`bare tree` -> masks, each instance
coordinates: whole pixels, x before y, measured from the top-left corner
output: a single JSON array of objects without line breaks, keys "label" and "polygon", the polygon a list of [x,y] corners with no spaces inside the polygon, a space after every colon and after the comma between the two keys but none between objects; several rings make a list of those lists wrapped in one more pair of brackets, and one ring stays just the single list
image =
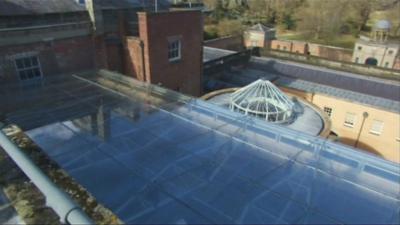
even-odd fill
[{"label": "bare tree", "polygon": [[308,37],[312,37],[315,39],[322,39],[320,38],[329,39],[338,35],[345,20],[345,16],[349,6],[350,2],[346,0],[338,0],[334,1],[326,0],[307,0],[306,4],[297,11],[296,16],[297,21],[298,19],[297,29],[305,33]]}]

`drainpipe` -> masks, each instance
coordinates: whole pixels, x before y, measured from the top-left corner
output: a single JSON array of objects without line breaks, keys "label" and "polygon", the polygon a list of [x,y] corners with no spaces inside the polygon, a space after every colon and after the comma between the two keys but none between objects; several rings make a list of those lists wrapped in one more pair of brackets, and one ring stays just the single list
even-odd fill
[{"label": "drainpipe", "polygon": [[146,82],[148,81],[146,73],[146,67],[145,69],[146,64],[145,59],[145,51],[144,47],[145,49],[144,43],[141,39],[140,41],[141,55],[142,67],[142,71],[143,81]]},{"label": "drainpipe", "polygon": [[366,112],[364,112],[363,115],[363,120],[358,134],[354,147],[357,148],[359,143],[359,141],[364,125],[366,118],[370,115]]},{"label": "drainpipe", "polygon": [[1,129],[5,126],[0,122],[0,145],[13,160],[17,165],[46,197],[46,204],[54,210],[59,216],[62,223],[71,224],[95,224],[83,211],[65,192],[61,190],[51,181],[49,177],[44,174],[24,152],[20,149],[5,135]]}]

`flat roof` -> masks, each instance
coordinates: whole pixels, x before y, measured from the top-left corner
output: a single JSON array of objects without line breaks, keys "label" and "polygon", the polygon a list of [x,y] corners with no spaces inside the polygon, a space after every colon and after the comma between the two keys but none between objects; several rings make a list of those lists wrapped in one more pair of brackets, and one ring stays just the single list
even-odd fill
[{"label": "flat roof", "polygon": [[100,72],[91,76],[65,76],[46,79],[37,86],[24,87],[1,84],[0,108],[9,123],[15,123],[24,129],[29,136],[49,157],[55,161],[71,176],[126,223],[193,223],[200,224],[299,223],[397,223],[400,218],[398,212],[400,200],[399,168],[396,164],[346,146],[329,142],[323,139],[270,124],[257,123],[254,119],[184,95],[108,72]]},{"label": "flat roof", "polygon": [[0,16],[10,16],[33,15],[48,14],[57,13],[82,12],[86,11],[86,6],[78,4],[75,0],[16,0],[2,0],[0,3]]},{"label": "flat roof", "polygon": [[203,63],[218,59],[229,55],[235,54],[237,52],[228,50],[204,46],[203,49]]}]

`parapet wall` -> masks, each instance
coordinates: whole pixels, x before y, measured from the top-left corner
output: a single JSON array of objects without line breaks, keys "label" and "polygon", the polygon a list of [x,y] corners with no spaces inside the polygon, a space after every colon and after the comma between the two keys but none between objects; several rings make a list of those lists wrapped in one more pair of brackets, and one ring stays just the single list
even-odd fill
[{"label": "parapet wall", "polygon": [[243,43],[243,39],[241,35],[238,35],[234,36],[229,36],[215,39],[204,41],[204,46],[212,47],[217,48],[225,49],[235,51],[240,51],[244,49]]},{"label": "parapet wall", "polygon": [[301,41],[283,40],[271,40],[271,49],[276,50],[285,51],[294,53],[303,54],[324,58],[331,60],[349,62],[351,62],[352,58],[352,49],[340,48],[332,46],[323,45],[312,43],[305,42]]}]

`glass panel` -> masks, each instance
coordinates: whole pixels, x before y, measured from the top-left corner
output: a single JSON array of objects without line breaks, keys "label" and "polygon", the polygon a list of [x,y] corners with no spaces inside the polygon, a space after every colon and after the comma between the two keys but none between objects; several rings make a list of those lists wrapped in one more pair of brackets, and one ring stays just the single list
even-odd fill
[{"label": "glass panel", "polygon": [[23,69],[24,68],[23,59],[16,59],[16,64],[18,69]]},{"label": "glass panel", "polygon": [[32,62],[32,65],[37,66],[38,64],[38,62],[37,57],[33,57],[31,58]]},{"label": "glass panel", "polygon": [[26,80],[27,79],[27,75],[25,71],[20,71],[19,74],[21,80]]},{"label": "glass panel", "polygon": [[[164,224],[168,223],[209,224],[255,223],[259,224],[286,223],[357,223],[390,224],[398,222],[399,188],[397,166],[375,158],[369,159],[366,154],[313,137],[310,144],[302,143],[308,136],[275,126],[260,127],[253,122],[244,122],[235,113],[198,100],[194,103],[187,97],[184,102],[172,99],[168,90],[130,80],[133,98],[123,97],[79,79],[65,76],[61,78],[50,78],[37,90],[18,90],[13,93],[12,106],[18,110],[8,114],[7,121],[15,123],[26,130],[27,135],[52,159],[95,197],[97,201],[105,205],[127,224],[140,223]],[[321,151],[309,151],[315,142],[318,146],[322,143]],[[309,157],[310,161],[300,161],[298,156]],[[369,171],[358,168],[362,163]],[[0,98],[1,107],[7,98]],[[148,87],[154,87],[157,91],[149,91]],[[281,143],[277,139],[278,134],[282,139]],[[94,76],[91,82],[99,78]]]},{"label": "glass panel", "polygon": [[27,70],[26,73],[28,78],[30,79],[34,77],[34,71],[32,70]]},{"label": "glass panel", "polygon": [[40,77],[41,75],[40,69],[39,68],[35,68],[37,69],[34,69],[34,76],[36,77]]},{"label": "glass panel", "polygon": [[31,58],[25,58],[23,59],[24,61],[24,67],[27,68],[31,67],[32,65]]}]

